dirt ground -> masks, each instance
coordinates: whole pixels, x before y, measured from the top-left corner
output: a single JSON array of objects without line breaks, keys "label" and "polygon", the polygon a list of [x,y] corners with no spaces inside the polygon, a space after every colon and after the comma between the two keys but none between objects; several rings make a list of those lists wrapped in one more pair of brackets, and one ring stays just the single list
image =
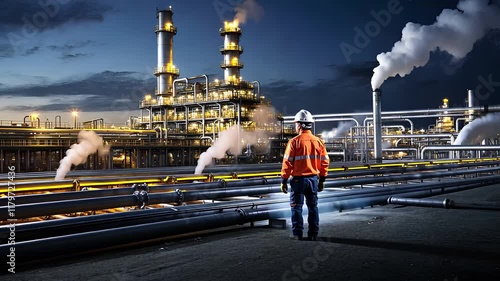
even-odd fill
[{"label": "dirt ground", "polygon": [[[500,280],[500,215],[499,211],[451,210],[414,207],[385,206],[340,212],[320,213],[320,238],[317,242],[288,240],[291,222],[287,220],[287,230],[271,228],[260,222],[255,228],[247,225],[228,229],[179,237],[126,249],[119,249],[23,268],[16,268],[18,273],[1,275],[0,280],[84,280],[95,281],[162,280],[326,280],[434,280],[438,281],[487,280]],[[440,196],[463,202],[479,201],[500,202],[500,185]]]}]

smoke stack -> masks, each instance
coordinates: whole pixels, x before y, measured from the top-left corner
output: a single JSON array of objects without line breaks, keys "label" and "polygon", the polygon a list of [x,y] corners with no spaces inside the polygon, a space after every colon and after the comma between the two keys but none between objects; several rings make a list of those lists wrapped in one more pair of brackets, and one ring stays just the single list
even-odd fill
[{"label": "smoke stack", "polygon": [[[468,92],[468,98],[467,96],[468,106],[469,108],[473,108],[474,106],[474,91],[469,89]],[[474,119],[474,112],[473,110],[469,110],[468,121],[468,122],[472,122]]]},{"label": "smoke stack", "polygon": [[173,36],[176,35],[176,28],[173,24],[172,18],[173,14],[171,7],[167,10],[157,10],[157,14],[158,24],[155,29],[155,33],[157,34],[157,66],[154,70],[154,74],[157,78],[157,89],[156,96],[165,96],[172,93],[172,88],[173,80],[179,76],[179,70],[173,63]]},{"label": "smoke stack", "polygon": [[373,91],[373,114],[374,148],[374,157],[376,162],[378,163],[382,162],[382,140],[381,136],[382,132],[381,119],[381,97],[382,91],[378,88]]},{"label": "smoke stack", "polygon": [[240,28],[238,26],[238,21],[234,20],[233,22],[225,22],[224,27],[220,29],[220,35],[224,37],[224,45],[220,47],[220,51],[224,58],[224,60],[221,64],[221,68],[224,69],[224,78],[225,82],[239,82],[241,78],[240,73],[240,69],[243,68],[243,64],[240,62],[239,58],[243,51],[242,47],[239,44],[240,37],[242,33]]}]

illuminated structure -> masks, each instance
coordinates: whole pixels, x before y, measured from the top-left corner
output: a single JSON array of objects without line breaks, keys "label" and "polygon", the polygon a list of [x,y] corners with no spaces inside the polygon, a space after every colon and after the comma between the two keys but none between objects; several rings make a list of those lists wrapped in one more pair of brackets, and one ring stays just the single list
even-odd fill
[{"label": "illuminated structure", "polygon": [[[277,122],[271,122],[267,124],[260,124],[252,119],[259,105],[269,105],[270,102],[261,95],[259,81],[250,82],[244,81],[240,74],[240,70],[243,66],[239,59],[243,49],[238,42],[242,33],[236,22],[230,23],[226,22],[219,32],[224,38],[224,44],[220,47],[220,51],[223,56],[223,61],[220,66],[224,71],[224,79],[211,81],[207,75],[203,75],[187,78],[174,79],[179,73],[178,69],[173,67],[172,50],[173,43],[172,38],[176,31],[172,21],[172,9],[158,11],[159,24],[166,27],[157,31],[158,37],[158,65],[167,68],[161,73],[155,70],[158,81],[154,97],[148,95],[140,102],[141,116],[135,122],[140,129],[155,129],[166,147],[165,153],[168,158],[166,165],[195,165],[199,155],[215,142],[220,132],[239,124],[245,131],[265,130],[273,134],[280,134],[281,128]],[[242,138],[237,141],[242,142],[243,148],[247,146],[246,154],[237,156],[231,155],[220,161],[238,162],[243,159],[253,162],[276,160],[282,157],[277,143],[278,150],[272,149],[270,139],[263,139],[256,145],[249,146],[247,140]],[[269,120],[276,120],[276,116],[269,116]]]}]

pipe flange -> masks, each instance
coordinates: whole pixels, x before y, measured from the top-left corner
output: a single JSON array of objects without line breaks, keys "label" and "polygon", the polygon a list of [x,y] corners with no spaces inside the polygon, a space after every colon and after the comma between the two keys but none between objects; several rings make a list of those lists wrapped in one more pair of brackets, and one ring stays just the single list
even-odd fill
[{"label": "pipe flange", "polygon": [[147,204],[148,206],[149,202],[149,197],[148,192],[144,191],[146,190],[138,191],[134,191],[133,195],[136,197],[137,201],[137,207],[141,209],[144,209]]},{"label": "pipe flange", "polygon": [[143,190],[147,192],[150,192],[149,187],[147,183],[142,183],[136,184],[136,183],[132,185],[132,187],[134,190],[135,191],[143,191]]},{"label": "pipe flange", "polygon": [[240,220],[239,225],[241,225],[245,223],[247,218],[247,214],[243,209],[239,208],[237,208],[236,211],[237,212],[240,214]]},{"label": "pipe flange", "polygon": [[80,180],[76,179],[74,179],[72,183],[73,187],[75,191],[80,191],[81,189],[81,185]]},{"label": "pipe flange", "polygon": [[219,179],[218,182],[220,183],[221,187],[222,188],[226,188],[227,186],[227,182],[223,179]]},{"label": "pipe flange", "polygon": [[181,190],[177,189],[176,188],[174,192],[178,195],[178,199],[177,202],[178,204],[182,204],[184,200],[184,194]]}]

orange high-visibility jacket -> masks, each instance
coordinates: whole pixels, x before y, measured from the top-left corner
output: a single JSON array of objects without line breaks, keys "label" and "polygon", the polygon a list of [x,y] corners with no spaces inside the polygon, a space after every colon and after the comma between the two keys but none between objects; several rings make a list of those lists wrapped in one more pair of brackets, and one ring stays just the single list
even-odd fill
[{"label": "orange high-visibility jacket", "polygon": [[305,130],[300,134],[289,141],[285,150],[281,174],[282,178],[287,179],[291,176],[307,176],[318,175],[323,177],[327,177],[329,162],[329,158],[324,144],[322,140],[314,135],[308,130]]}]

